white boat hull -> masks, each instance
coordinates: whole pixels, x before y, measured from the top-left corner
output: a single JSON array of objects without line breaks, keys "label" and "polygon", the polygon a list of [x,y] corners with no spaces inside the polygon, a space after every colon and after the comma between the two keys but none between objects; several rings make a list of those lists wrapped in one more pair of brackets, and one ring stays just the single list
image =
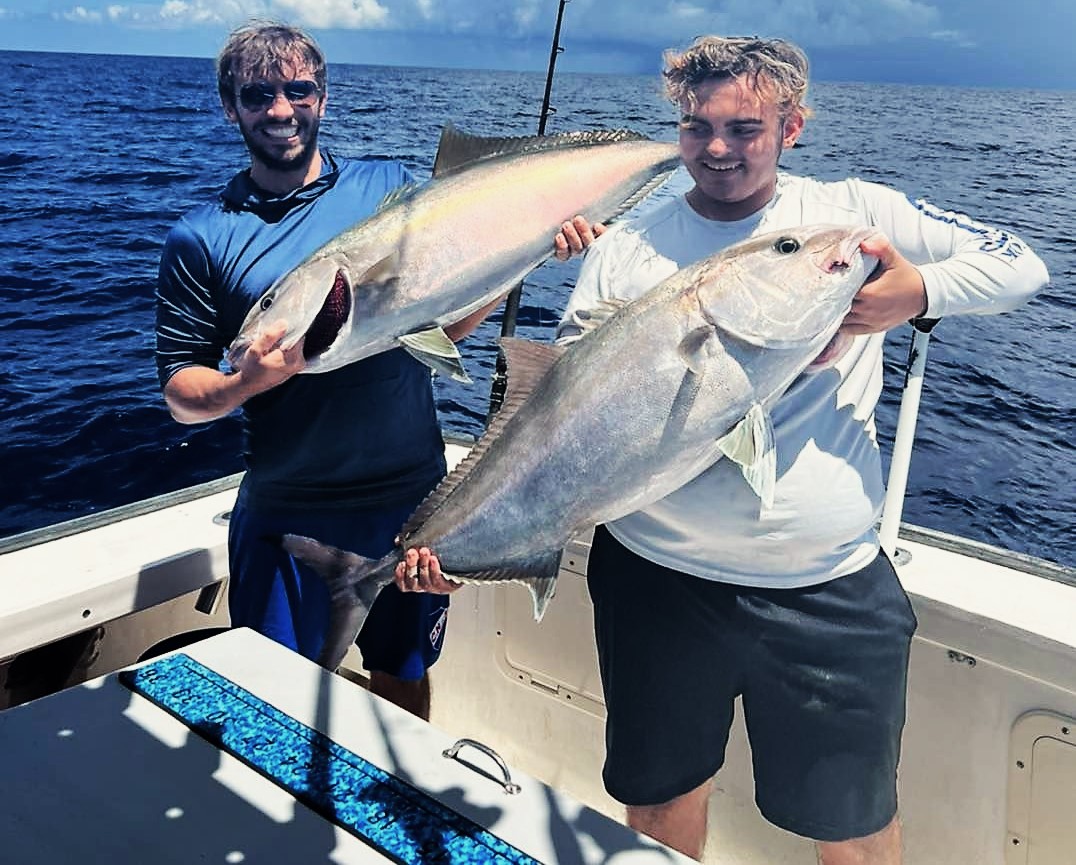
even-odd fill
[{"label": "white boat hull", "polygon": [[[935,533],[904,527],[898,544],[911,558],[897,569],[919,617],[910,673],[909,709],[900,774],[900,797],[908,865],[1072,865],[1076,826],[1068,817],[1076,811],[1076,572]],[[234,480],[121,514],[124,519],[50,530],[46,544],[38,536],[13,540],[0,549],[0,708],[19,699],[5,684],[7,674],[59,640],[100,627],[95,649],[59,677],[65,688],[152,655],[160,641],[202,635],[227,624],[221,589],[226,578],[226,526],[219,518],[234,502]],[[621,819],[621,808],[602,790],[603,709],[584,577],[587,545],[583,539],[567,549],[556,596],[540,626],[533,622],[530,595],[520,586],[467,586],[454,596],[445,651],[433,674],[433,724],[456,735],[477,738],[496,748],[509,763],[607,814]],[[811,843],[766,825],[753,804],[748,743],[738,721],[712,802],[707,862],[768,865],[814,862]],[[345,663],[358,669],[354,653]]]}]

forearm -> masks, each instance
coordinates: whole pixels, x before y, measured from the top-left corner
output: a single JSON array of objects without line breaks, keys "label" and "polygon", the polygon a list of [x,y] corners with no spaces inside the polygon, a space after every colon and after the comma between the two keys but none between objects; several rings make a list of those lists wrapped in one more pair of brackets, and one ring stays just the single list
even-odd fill
[{"label": "forearm", "polygon": [[918,267],[922,277],[928,303],[924,317],[935,318],[958,314],[985,314],[1009,311],[1026,302],[1048,282],[1049,277],[1044,264],[1024,241],[1010,231],[981,223],[963,214],[942,210],[925,202],[911,203],[898,193],[865,183],[864,189],[872,200],[877,219],[872,221],[887,235],[902,255]]},{"label": "forearm", "polygon": [[207,367],[188,367],[178,371],[164,386],[164,397],[173,418],[180,423],[189,424],[204,423],[226,416],[244,403],[257,392],[244,379],[241,373],[226,374]]},{"label": "forearm", "polygon": [[505,297],[499,297],[490,303],[459,321],[444,327],[445,334],[454,342],[459,342],[478,328],[482,321],[503,301]]},{"label": "forearm", "polygon": [[1026,302],[1048,282],[1049,277],[1044,263],[1032,252],[1024,246],[1019,254],[1007,260],[983,253],[962,255],[936,264],[928,264],[920,267],[929,301],[926,317],[937,318],[955,314],[971,314],[998,313],[1012,310]]}]

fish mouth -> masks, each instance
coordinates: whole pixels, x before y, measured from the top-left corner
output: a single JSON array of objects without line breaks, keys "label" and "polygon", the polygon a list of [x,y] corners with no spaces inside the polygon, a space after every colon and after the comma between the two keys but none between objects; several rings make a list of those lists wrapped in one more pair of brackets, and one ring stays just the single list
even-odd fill
[{"label": "fish mouth", "polygon": [[864,228],[853,232],[846,237],[822,251],[816,259],[817,266],[827,273],[838,273],[848,270],[852,265],[857,255],[862,255],[859,247],[863,241],[874,234],[876,230]]},{"label": "fish mouth", "polygon": [[805,371],[812,373],[827,369],[835,365],[847,352],[853,342],[853,336],[838,331],[831,339],[821,353],[810,362]]},{"label": "fish mouth", "polygon": [[[817,265],[827,274],[842,273],[852,267],[857,255],[863,257],[865,265],[869,263],[869,256],[864,256],[859,246],[863,241],[875,233],[874,229],[863,228],[852,233],[823,251],[816,261]],[[807,372],[817,372],[832,367],[847,353],[853,342],[853,337],[846,333],[838,331],[806,368]]]},{"label": "fish mouth", "polygon": [[352,303],[350,288],[342,270],[338,270],[332,287],[328,293],[321,308],[306,331],[303,344],[303,357],[308,361],[322,354],[332,346],[344,324],[350,316]]}]

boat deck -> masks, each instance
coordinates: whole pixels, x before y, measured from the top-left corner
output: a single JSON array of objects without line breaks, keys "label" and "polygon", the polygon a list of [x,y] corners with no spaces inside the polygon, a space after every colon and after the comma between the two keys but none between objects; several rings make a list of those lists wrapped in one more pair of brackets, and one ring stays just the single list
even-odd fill
[{"label": "boat deck", "polygon": [[[82,861],[122,863],[262,862],[415,863],[616,863],[640,865],[689,861],[519,771],[511,771],[512,793],[495,762],[474,748],[446,757],[456,739],[247,629],[216,636],[138,671],[145,693],[133,692],[115,674],[0,714],[0,746],[4,760],[4,783],[0,787],[0,829],[6,861],[29,865]],[[197,718],[218,735],[225,748],[193,733],[190,725]],[[216,689],[206,697],[208,679]]]},{"label": "boat deck", "polygon": [[[905,525],[897,545],[911,557],[897,568],[919,618],[909,679],[909,711],[899,780],[907,865],[1070,865],[1076,842],[1076,690],[1076,571]],[[227,621],[219,590],[226,577],[226,526],[220,519],[234,501],[234,481],[4,543],[0,552],[0,686],[4,685],[5,658],[25,658],[71,635],[100,628],[104,636],[67,685],[132,664],[166,636],[218,627]],[[509,764],[606,816],[622,820],[622,810],[600,787],[604,714],[584,578],[588,542],[582,537],[565,550],[557,594],[541,624],[533,623],[530,595],[521,586],[467,586],[454,596],[445,652],[433,672],[433,724],[452,735],[478,739],[496,749]],[[711,804],[712,839],[705,861],[722,865],[814,865],[811,844],[765,824],[753,803],[749,742],[738,720]],[[103,764],[86,763],[91,786],[110,775]],[[73,725],[30,704],[57,732]],[[10,737],[0,741],[6,757],[27,749]],[[88,690],[77,687],[67,699],[88,707]],[[126,709],[117,696],[110,710],[113,720]],[[71,796],[101,794],[74,786]],[[49,743],[49,749],[71,746],[66,740]],[[101,693],[117,694],[111,683]]]}]

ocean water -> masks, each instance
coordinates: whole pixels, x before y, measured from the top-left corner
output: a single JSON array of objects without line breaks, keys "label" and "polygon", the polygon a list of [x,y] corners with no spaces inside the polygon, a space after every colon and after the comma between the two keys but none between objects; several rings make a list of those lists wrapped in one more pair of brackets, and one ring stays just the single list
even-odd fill
[{"label": "ocean water", "polygon": [[[160,399],[153,363],[154,284],[160,247],[168,228],[185,210],[210,198],[246,160],[245,148],[217,106],[211,60],[0,52],[12,102],[20,107],[0,145],[0,538],[240,471],[238,418],[192,427],[173,422]],[[857,175],[1015,230],[1048,263],[1053,283],[1030,304],[1011,314],[943,321],[934,333],[903,519],[1072,566],[1076,564],[1076,529],[1074,525],[1076,381],[1072,358],[1076,275],[1076,171],[1069,152],[1076,133],[1076,93],[819,82],[810,95],[815,112],[798,147],[783,158],[785,169],[829,179]],[[400,159],[422,178],[428,177],[441,127],[446,121],[479,134],[532,134],[537,127],[545,74],[332,65],[323,142],[338,154]],[[656,78],[562,74],[555,79],[548,132],[624,126],[671,141],[675,115],[661,97]],[[497,314],[462,346],[475,385],[436,382],[444,428],[476,435],[484,423],[500,325]],[[579,264],[550,262],[527,278],[517,333],[528,338],[550,339]],[[887,390],[877,414],[883,453],[891,444],[911,329],[900,328],[887,341]]]}]

